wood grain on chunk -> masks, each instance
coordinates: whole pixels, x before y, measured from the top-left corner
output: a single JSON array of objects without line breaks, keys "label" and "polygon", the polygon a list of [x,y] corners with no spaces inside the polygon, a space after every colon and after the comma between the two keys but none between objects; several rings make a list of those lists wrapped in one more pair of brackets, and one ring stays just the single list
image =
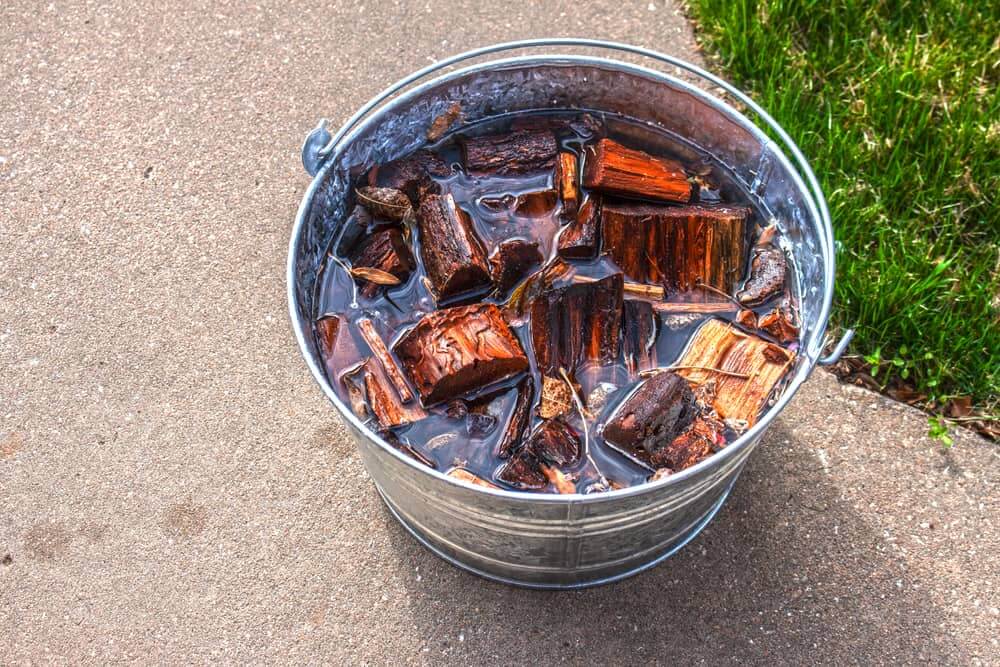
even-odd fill
[{"label": "wood grain on chunk", "polygon": [[542,263],[544,259],[540,250],[538,242],[530,242],[519,239],[512,239],[500,243],[489,258],[491,273],[495,287],[500,294],[504,294],[537,269]]},{"label": "wood grain on chunk", "polygon": [[485,250],[474,229],[468,214],[457,205],[452,195],[448,193],[442,196],[431,195],[423,199],[418,210],[418,223],[420,235],[420,252],[427,275],[438,300],[443,301],[484,289],[491,284],[490,272]]},{"label": "wood grain on chunk", "polygon": [[[696,331],[680,359],[676,362],[677,372],[693,384],[700,384],[713,379],[717,385],[713,407],[723,419],[745,420],[750,427],[756,423],[760,413],[772,391],[791,366],[795,353],[768,342],[755,335],[742,332],[729,324],[714,318],[706,321]],[[724,374],[702,369],[718,369],[728,372]]]},{"label": "wood grain on chunk", "polygon": [[361,370],[360,374],[363,381],[368,406],[383,428],[390,428],[418,421],[426,417],[427,413],[415,402],[406,405],[401,401],[383,367],[373,356],[366,361]]},{"label": "wood grain on chunk", "polygon": [[569,223],[560,231],[557,246],[559,255],[566,258],[591,258],[597,255],[600,242],[600,199],[591,196],[579,207]]},{"label": "wood grain on chunk", "polygon": [[430,405],[455,398],[525,371],[528,367],[528,360],[519,342],[504,319],[498,307],[492,304],[475,304],[436,311],[425,316],[396,342],[393,349],[418,392],[424,405]]},{"label": "wood grain on chunk", "polygon": [[367,318],[362,318],[356,322],[360,332],[375,358],[380,364],[396,390],[402,402],[406,403],[412,400],[413,396],[395,360],[389,352],[383,340],[376,330],[371,320]]},{"label": "wood grain on chunk", "polygon": [[467,138],[462,142],[463,160],[467,172],[474,174],[488,174],[505,175],[550,170],[554,167],[558,148],[554,133],[550,130],[525,130],[506,134]]},{"label": "wood grain on chunk", "polygon": [[707,457],[725,445],[725,439],[722,434],[723,424],[717,420],[698,415],[689,428],[667,445],[655,451],[650,457],[650,463],[657,468],[668,468],[675,472],[691,467]]},{"label": "wood grain on chunk", "polygon": [[606,441],[645,459],[659,449],[668,445],[691,425],[697,415],[694,393],[684,378],[670,371],[662,371],[645,380],[619,407],[606,425],[603,434]]},{"label": "wood grain on chunk", "polygon": [[[352,266],[356,268],[373,268],[396,277],[401,283],[406,281],[415,267],[414,258],[400,230],[394,227],[375,232],[362,241],[350,258]],[[361,288],[361,293],[368,298],[374,297],[380,289],[380,285],[357,276],[353,277]]]},{"label": "wood grain on chunk", "polygon": [[641,282],[663,285],[667,296],[679,294],[696,301],[717,301],[723,297],[697,286],[704,284],[731,295],[742,275],[745,263],[744,229],[751,210],[737,206],[670,206],[639,204],[604,204],[602,211],[602,231],[603,249],[618,265],[628,278]]},{"label": "wood grain on chunk", "polygon": [[577,174],[577,165],[578,161],[576,155],[566,152],[560,152],[558,156],[554,178],[556,189],[558,190],[564,215],[575,215],[578,209],[580,196]]},{"label": "wood grain on chunk", "polygon": [[535,385],[530,375],[522,379],[517,386],[517,393],[511,413],[497,446],[497,455],[501,458],[508,458],[516,447],[520,444],[524,433],[530,420],[530,408],[534,401]]},{"label": "wood grain on chunk", "polygon": [[459,480],[471,485],[494,489],[499,489],[500,487],[486,480],[463,468],[456,467],[449,470],[446,474],[451,477]]},{"label": "wood grain on chunk", "polygon": [[576,432],[563,422],[557,419],[546,419],[531,433],[524,447],[540,460],[558,466],[572,465],[580,461],[581,451],[580,440]]},{"label": "wood grain on chunk", "polygon": [[656,366],[656,353],[655,346],[657,334],[657,316],[652,304],[646,301],[629,299],[624,301],[623,308],[623,340],[624,358],[626,369],[631,376]]},{"label": "wood grain on chunk", "polygon": [[584,187],[619,196],[685,203],[690,200],[692,189],[683,168],[678,162],[665,158],[655,157],[641,151],[626,147],[606,137],[587,149],[583,177]]},{"label": "wood grain on chunk", "polygon": [[561,368],[572,374],[582,363],[592,362],[602,366],[612,364],[618,359],[621,341],[620,333],[623,304],[623,278],[620,272],[590,283],[578,284],[572,283],[558,287],[551,287],[534,298],[530,306],[530,331],[537,364],[543,374],[558,377]]}]

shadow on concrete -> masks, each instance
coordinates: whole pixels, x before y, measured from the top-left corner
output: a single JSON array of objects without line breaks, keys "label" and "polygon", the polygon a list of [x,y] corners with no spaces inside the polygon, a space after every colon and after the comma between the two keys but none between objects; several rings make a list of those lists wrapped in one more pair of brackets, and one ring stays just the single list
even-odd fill
[{"label": "shadow on concrete", "polygon": [[806,445],[796,442],[779,419],[752,458],[724,508],[706,530],[680,553],[652,570],[617,584],[575,592],[547,592],[518,589],[484,580],[451,567],[426,550],[392,520],[391,537],[397,557],[422,574],[419,583],[408,579],[411,618],[430,656],[473,654],[507,662],[531,662],[564,658],[569,662],[610,663],[677,660],[716,663],[723,661],[871,663],[899,660],[965,662],[956,643],[938,628],[944,611],[932,607],[901,562],[889,553],[883,537],[859,519]]}]

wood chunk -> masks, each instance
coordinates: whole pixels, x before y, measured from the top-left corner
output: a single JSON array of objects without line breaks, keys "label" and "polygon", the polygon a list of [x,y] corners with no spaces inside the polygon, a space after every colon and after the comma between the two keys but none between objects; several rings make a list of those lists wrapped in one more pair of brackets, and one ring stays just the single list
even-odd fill
[{"label": "wood chunk", "polygon": [[527,130],[506,134],[467,138],[462,142],[463,162],[467,171],[471,174],[505,175],[550,170],[554,167],[558,147],[553,132],[549,130]]},{"label": "wood chunk", "polygon": [[508,300],[505,311],[512,320],[521,318],[528,313],[534,300],[547,291],[558,282],[573,272],[573,267],[560,258],[556,257],[513,290]]},{"label": "wood chunk", "polygon": [[559,494],[571,494],[576,493],[575,476],[564,473],[557,468],[541,464],[540,467],[543,473],[549,482]]},{"label": "wood chunk", "polygon": [[370,211],[373,215],[397,222],[403,221],[412,211],[412,205],[406,194],[401,190],[391,188],[369,187],[357,188],[356,195],[358,203]]},{"label": "wood chunk", "polygon": [[315,329],[322,358],[325,361],[333,359],[336,345],[341,325],[341,318],[337,315],[326,315],[315,321]]},{"label": "wood chunk", "polygon": [[588,197],[579,208],[571,222],[562,229],[558,238],[557,251],[560,256],[568,258],[591,258],[597,256],[600,240],[600,198]]},{"label": "wood chunk", "polygon": [[557,466],[572,465],[578,462],[581,456],[581,449],[579,436],[568,426],[558,419],[547,419],[542,422],[531,434],[524,445],[525,449],[541,461]]},{"label": "wood chunk", "polygon": [[763,235],[754,248],[749,277],[737,296],[739,302],[750,307],[760,305],[785,289],[787,269],[786,258],[782,250],[769,242],[762,243],[763,240],[772,238],[773,234]]},{"label": "wood chunk", "polygon": [[627,197],[686,203],[690,200],[692,189],[683,168],[678,162],[665,158],[655,157],[641,151],[628,148],[610,139],[605,138],[586,148],[583,181],[585,187],[611,194]]},{"label": "wood chunk", "polygon": [[621,341],[620,334],[623,303],[623,278],[619,272],[592,283],[570,284],[560,287],[552,287],[540,294],[530,304],[530,330],[537,366],[544,375],[558,376],[561,368],[571,374],[583,363],[592,362],[598,365],[609,365],[617,362]]},{"label": "wood chunk", "polygon": [[367,363],[370,359],[358,363],[341,373],[339,380],[348,395],[348,401],[354,415],[362,420],[368,419],[369,411],[367,402],[367,393],[364,382],[364,373]]},{"label": "wood chunk", "polygon": [[528,360],[518,340],[502,316],[498,306],[491,304],[476,304],[445,309],[427,314],[412,328],[400,337],[393,349],[416,388],[424,405],[430,405],[455,398],[525,371],[528,367]]},{"label": "wood chunk", "polygon": [[486,288],[491,282],[489,266],[484,248],[476,234],[468,214],[457,205],[452,195],[448,193],[442,196],[430,195],[422,200],[418,212],[418,221],[420,236],[420,252],[426,272],[438,300],[444,301]]},{"label": "wood chunk", "polygon": [[737,206],[671,206],[636,204],[604,204],[602,211],[602,233],[603,249],[619,266],[628,278],[645,283],[663,285],[666,295],[683,295],[687,301],[718,301],[721,297],[698,286],[702,284],[731,295],[745,267],[744,229],[751,209]]},{"label": "wood chunk", "polygon": [[577,156],[568,152],[560,152],[557,159],[554,180],[562,205],[562,210],[565,215],[575,215],[578,209],[580,196],[577,175]]},{"label": "wood chunk", "polygon": [[[693,384],[701,384],[713,379],[717,385],[713,407],[722,419],[737,419],[746,421],[750,426],[756,423],[760,412],[774,388],[790,367],[795,354],[752,334],[745,333],[729,324],[713,318],[704,322],[694,334],[683,354],[676,364],[677,372]],[[719,369],[726,373],[719,373],[704,369]]]},{"label": "wood chunk", "polygon": [[457,467],[448,470],[446,474],[447,475],[471,485],[494,489],[500,489],[500,487],[463,468]]},{"label": "wood chunk", "polygon": [[657,316],[650,302],[629,299],[624,301],[623,308],[623,345],[625,366],[630,376],[635,376],[638,372],[656,367],[656,353],[655,346],[657,334]]},{"label": "wood chunk", "polygon": [[788,344],[798,340],[799,332],[796,315],[791,305],[790,299],[786,297],[770,312],[760,318],[758,328],[767,333],[781,343]]},{"label": "wood chunk", "polygon": [[534,399],[534,380],[528,375],[517,386],[517,393],[514,405],[506,426],[497,446],[497,455],[501,458],[508,458],[513,450],[520,444],[525,430],[530,420],[530,409]]},{"label": "wood chunk", "polygon": [[368,359],[363,368],[362,374],[368,405],[380,424],[384,428],[390,428],[418,421],[426,417],[427,413],[415,402],[405,405],[401,402],[384,370],[374,357]]},{"label": "wood chunk", "polygon": [[[415,267],[415,260],[399,228],[393,227],[376,232],[367,237],[357,248],[350,258],[353,268],[372,268],[394,276],[402,283],[406,281]],[[361,288],[361,294],[368,298],[374,298],[380,289],[380,284],[366,280],[359,274],[352,274]]]},{"label": "wood chunk", "polygon": [[725,438],[723,434],[723,424],[717,420],[703,416],[698,416],[687,430],[667,445],[654,452],[650,457],[650,461],[653,466],[659,468],[668,468],[675,472],[679,472],[700,462],[725,445]]},{"label": "wood chunk", "polygon": [[441,178],[451,174],[451,167],[442,160],[437,154],[427,150],[421,150],[396,160],[373,168],[368,174],[368,185],[392,188],[404,191],[413,203],[417,202],[427,194],[437,194],[440,190],[439,186],[433,181],[433,177]]},{"label": "wood chunk", "polygon": [[500,243],[489,259],[492,278],[495,286],[500,294],[505,294],[518,283],[537,269],[542,263],[544,259],[537,242],[530,242],[519,239],[512,239]]},{"label": "wood chunk", "polygon": [[756,314],[753,310],[743,309],[736,314],[735,322],[749,330],[754,330],[758,328],[758,319]]},{"label": "wood chunk", "polygon": [[393,385],[396,389],[401,401],[405,404],[413,399],[413,394],[408,386],[398,365],[385,345],[381,337],[375,329],[371,319],[363,318],[357,321],[357,325],[363,338],[368,345],[375,358],[380,364]]},{"label": "wood chunk", "polygon": [[548,480],[541,468],[540,462],[529,452],[522,448],[509,459],[498,471],[496,478],[519,490],[540,490],[547,486]]},{"label": "wood chunk", "polygon": [[603,434],[606,441],[644,459],[669,444],[691,424],[697,415],[697,409],[693,392],[685,379],[672,371],[662,371],[645,380],[620,406],[605,426]]},{"label": "wood chunk", "polygon": [[543,375],[541,395],[537,412],[539,417],[546,419],[557,417],[572,411],[574,407],[571,389],[563,379]]}]

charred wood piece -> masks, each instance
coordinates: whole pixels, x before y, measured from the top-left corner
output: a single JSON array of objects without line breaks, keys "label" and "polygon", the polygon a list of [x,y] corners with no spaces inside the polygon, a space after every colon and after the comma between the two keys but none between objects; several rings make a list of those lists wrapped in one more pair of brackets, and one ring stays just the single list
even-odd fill
[{"label": "charred wood piece", "polygon": [[644,460],[660,449],[668,445],[689,427],[697,415],[694,395],[687,381],[676,373],[664,371],[654,375],[642,383],[636,391],[623,402],[606,425],[603,434],[606,441]]}]

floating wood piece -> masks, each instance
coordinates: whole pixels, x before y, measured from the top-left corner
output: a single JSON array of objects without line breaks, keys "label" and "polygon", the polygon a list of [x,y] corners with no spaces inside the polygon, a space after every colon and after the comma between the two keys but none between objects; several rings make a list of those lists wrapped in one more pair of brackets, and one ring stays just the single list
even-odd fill
[{"label": "floating wood piece", "polygon": [[439,310],[426,315],[395,343],[394,351],[417,390],[424,405],[430,405],[455,398],[525,371],[528,367],[528,360],[519,342],[504,319],[498,307],[492,304],[475,304]]},{"label": "floating wood piece", "polygon": [[315,321],[315,328],[322,358],[326,361],[334,358],[334,353],[341,325],[341,318],[337,315],[326,315]]},{"label": "floating wood piece", "polygon": [[497,472],[496,478],[519,490],[540,490],[547,486],[548,480],[541,468],[541,464],[536,457],[524,448],[514,454]]},{"label": "floating wood piece", "polygon": [[365,386],[364,375],[369,359],[356,364],[342,372],[339,379],[347,394],[349,404],[354,415],[363,421],[368,418],[369,410],[367,402],[367,392]]},{"label": "floating wood piece", "polygon": [[461,117],[462,111],[461,104],[457,101],[453,101],[447,109],[434,118],[426,133],[426,137],[429,142],[434,142],[441,138],[456,121]]},{"label": "floating wood piece", "polygon": [[404,378],[401,370],[385,345],[381,337],[376,330],[371,320],[367,318],[357,320],[357,325],[363,338],[380,364],[393,385],[396,389],[401,401],[406,404],[413,399],[413,395]]},{"label": "floating wood piece", "polygon": [[692,301],[717,301],[722,297],[698,286],[705,285],[731,295],[745,267],[744,228],[751,209],[737,206],[669,206],[638,204],[606,203],[602,209],[602,248],[618,265],[628,278],[644,283],[663,285],[667,295],[679,294]]},{"label": "floating wood piece", "polygon": [[[716,381],[716,394],[713,406],[722,419],[741,419],[751,426],[756,423],[759,414],[778,382],[789,368],[796,354],[777,345],[770,343],[755,335],[742,332],[729,324],[713,318],[706,321],[696,331],[680,359],[676,362],[677,372],[693,384],[700,384],[709,380]],[[715,373],[710,369],[719,369],[726,373]]]},{"label": "floating wood piece", "polygon": [[515,288],[509,297],[505,311],[511,319],[521,318],[527,313],[535,299],[561,280],[573,272],[573,266],[557,257],[544,266]]},{"label": "floating wood piece", "polygon": [[697,412],[694,395],[687,381],[676,373],[663,370],[644,381],[619,407],[604,428],[603,435],[606,441],[644,460],[661,448],[667,446],[693,422]]},{"label": "floating wood piece", "polygon": [[611,194],[627,197],[686,203],[691,198],[691,187],[683,168],[678,162],[665,158],[655,157],[641,151],[628,148],[610,139],[605,138],[586,148],[584,159],[583,183],[585,187]]},{"label": "floating wood piece", "polygon": [[558,493],[563,494],[571,494],[576,493],[575,475],[568,474],[563,472],[557,468],[541,464],[541,470],[548,480]]},{"label": "floating wood piece", "polygon": [[456,467],[449,470],[446,474],[449,476],[475,486],[480,486],[485,488],[500,489],[500,487],[463,468]]},{"label": "floating wood piece", "polygon": [[506,134],[467,138],[462,142],[463,162],[468,173],[475,174],[486,174],[505,175],[550,170],[554,167],[558,148],[553,132],[549,130],[525,130]]},{"label": "floating wood piece", "polygon": [[433,177],[441,178],[451,174],[451,167],[442,160],[437,154],[427,150],[421,150],[372,169],[368,176],[368,185],[392,188],[403,191],[414,204],[426,195],[439,192],[441,188],[434,182]]},{"label": "floating wood piece", "polygon": [[592,196],[587,198],[572,217],[571,222],[560,231],[558,239],[557,251],[560,256],[568,258],[591,258],[597,255],[600,242],[600,199]]},{"label": "floating wood piece", "polygon": [[772,311],[759,318],[758,328],[783,344],[787,344],[798,340],[799,329],[795,312],[791,305],[790,299],[786,296]]},{"label": "floating wood piece", "polygon": [[390,428],[418,421],[426,417],[427,413],[416,402],[412,402],[408,405],[402,403],[382,366],[373,356],[367,360],[361,371],[368,405],[380,424],[384,428]]},{"label": "floating wood piece", "polygon": [[591,283],[577,284],[572,283],[559,287],[551,287],[537,296],[530,304],[530,327],[532,342],[538,367],[544,375],[557,376],[561,368],[572,374],[580,364],[590,361],[602,366],[613,364],[618,358],[621,340],[620,335],[623,301],[623,278],[619,272]]},{"label": "floating wood piece", "polygon": [[499,244],[489,259],[493,283],[500,294],[505,294],[518,283],[533,272],[541,265],[544,259],[540,250],[538,242],[530,242],[519,239],[511,239]]},{"label": "floating wood piece", "polygon": [[578,210],[580,196],[577,173],[577,165],[578,161],[576,155],[568,152],[560,152],[557,159],[554,180],[562,205],[563,215],[574,216]]},{"label": "floating wood piece", "polygon": [[442,196],[430,195],[422,200],[418,210],[418,221],[420,236],[420,251],[425,270],[438,300],[444,301],[481,290],[491,284],[489,266],[484,248],[476,234],[468,214],[456,204],[452,195],[448,193]]},{"label": "floating wood piece", "polygon": [[501,458],[508,458],[513,450],[520,444],[525,430],[530,420],[530,409],[534,399],[534,381],[530,376],[526,376],[517,386],[517,392],[514,404],[506,426],[497,446],[497,455]]},{"label": "floating wood piece", "polygon": [[675,472],[683,470],[696,464],[724,446],[726,441],[723,432],[723,424],[717,420],[706,416],[697,416],[690,427],[668,444],[652,453],[650,457],[650,463],[656,468],[668,468]]},{"label": "floating wood piece", "polygon": [[758,306],[785,289],[787,269],[785,253],[773,243],[777,228],[772,225],[763,230],[753,250],[749,277],[737,296],[740,303],[749,306]]},{"label": "floating wood piece", "polygon": [[625,367],[631,377],[639,372],[656,366],[656,353],[655,346],[657,334],[657,316],[650,302],[628,299],[623,303],[623,344]]},{"label": "floating wood piece", "polygon": [[558,419],[546,419],[532,432],[523,447],[539,460],[558,466],[572,465],[578,462],[581,456],[581,445],[579,437],[574,430]]},{"label": "floating wood piece", "polygon": [[[400,229],[392,227],[371,234],[360,244],[350,258],[352,266],[356,269],[372,268],[393,276],[401,283],[406,281],[415,267],[415,262],[409,247],[404,239]],[[366,279],[364,272],[351,273],[361,288],[361,294],[368,298],[374,298],[380,289],[378,282]]]},{"label": "floating wood piece", "polygon": [[754,330],[758,328],[758,319],[757,315],[754,311],[746,309],[742,309],[738,312],[734,321],[750,331]]},{"label": "floating wood piece", "polygon": [[412,211],[411,201],[403,191],[398,189],[368,186],[360,188],[356,191],[357,201],[375,216],[398,222],[404,220]]}]

